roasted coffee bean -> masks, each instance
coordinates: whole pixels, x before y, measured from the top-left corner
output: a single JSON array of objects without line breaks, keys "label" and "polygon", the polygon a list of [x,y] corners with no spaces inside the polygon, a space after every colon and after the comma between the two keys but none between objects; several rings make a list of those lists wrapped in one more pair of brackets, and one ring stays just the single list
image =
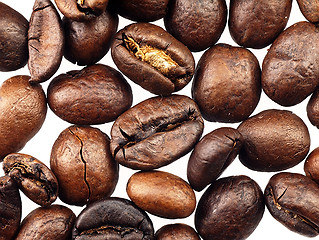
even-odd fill
[{"label": "roasted coffee bean", "polygon": [[0,177],[0,240],[11,240],[17,234],[20,224],[21,217],[22,211],[22,207],[20,195],[19,190],[15,182],[8,176]]},{"label": "roasted coffee bean", "polygon": [[27,36],[28,28],[29,24],[25,17],[10,7],[0,1],[0,13],[1,11],[0,20],[0,71],[13,71],[21,68],[26,65],[28,58],[28,53]]},{"label": "roasted coffee bean", "polygon": [[195,66],[194,57],[188,48],[160,27],[149,23],[136,23],[127,26],[116,34],[111,49],[112,57],[119,70],[125,74],[129,78],[143,88],[155,94],[162,95],[168,95],[181,89],[187,85],[193,76]]},{"label": "roasted coffee bean", "polygon": [[307,20],[313,23],[318,23],[319,21],[319,2],[315,0],[297,0],[297,2],[302,13]]},{"label": "roasted coffee bean", "polygon": [[112,127],[111,132],[111,140],[110,149],[116,161],[123,165],[133,169],[148,170],[158,168],[174,161],[186,154],[192,149],[199,139],[203,130],[204,124],[197,106],[189,97],[178,95],[172,95],[167,97],[156,97],[143,101],[127,111],[117,118]]},{"label": "roasted coffee bean", "polygon": [[59,14],[53,4],[48,0],[36,0],[33,7],[28,33],[28,41],[29,55],[28,66],[31,76],[31,82],[43,82],[47,80],[56,72],[60,65],[63,56],[64,42],[64,35],[61,20]]},{"label": "roasted coffee bean", "polygon": [[319,186],[309,178],[303,175],[295,173],[278,173],[271,178],[265,190],[265,197],[266,205],[272,216],[290,230],[309,237],[316,237],[319,233]]},{"label": "roasted coffee bean", "polygon": [[319,184],[319,147],[318,147],[312,151],[308,156],[305,162],[304,166],[304,170],[307,176]]},{"label": "roasted coffee bean", "polygon": [[77,63],[79,65],[91,65],[97,62],[105,56],[109,49],[111,44],[112,37],[116,33],[118,25],[118,16],[110,11],[104,11],[100,16],[96,17],[84,22],[78,22],[67,18],[63,18],[63,25],[65,36],[65,47],[64,54],[65,58],[73,63]]},{"label": "roasted coffee bean", "polygon": [[21,224],[19,232],[15,240],[58,240],[67,240],[71,239],[72,229],[76,218],[74,213],[68,208],[64,206],[58,205],[52,205],[48,207],[41,207],[34,210],[25,217]]},{"label": "roasted coffee bean", "polygon": [[290,106],[298,104],[302,101],[314,91],[319,82],[319,48],[317,47],[319,43],[319,33],[318,29],[314,24],[307,22],[298,22],[288,28],[279,35],[272,45],[264,59],[262,69],[262,87],[264,91],[270,99],[283,106]]},{"label": "roasted coffee bean", "polygon": [[109,147],[109,140],[108,136],[97,128],[81,126],[71,126],[64,130],[59,136],[55,142],[52,149],[50,161],[51,168],[58,180],[59,186],[59,198],[64,202],[68,204],[82,206],[86,204],[111,195],[114,190],[118,180],[118,163],[112,158]]},{"label": "roasted coffee bean", "polygon": [[187,0],[173,0],[169,2],[167,13],[164,18],[164,23],[167,31],[184,44],[192,51],[196,52],[204,50],[209,47],[214,45],[219,39],[226,25],[227,15],[227,8],[225,0],[195,0],[191,1]]},{"label": "roasted coffee bean", "polygon": [[170,173],[159,171],[149,171],[143,172],[144,171],[133,174],[129,179],[126,190],[129,197],[138,207],[154,215],[171,219],[188,217],[194,210],[196,205],[196,201],[195,194],[190,185],[181,178]]},{"label": "roasted coffee bean", "polygon": [[110,239],[115,240],[154,240],[154,231],[152,222],[145,212],[134,205],[131,201],[120,198],[108,198],[90,204],[83,210],[77,218],[74,227],[72,237],[73,240],[85,240],[89,239],[104,240]]},{"label": "roasted coffee bean", "polygon": [[40,84],[30,84],[29,80],[30,76],[15,76],[3,82],[0,88],[0,113],[1,111],[0,120],[0,139],[1,143],[0,148],[0,162],[7,154],[16,152],[23,148],[26,143],[39,131],[45,119],[47,108],[45,95]]},{"label": "roasted coffee bean", "polygon": [[74,124],[88,125],[106,123],[114,120],[123,112],[130,108],[133,99],[131,87],[130,86],[120,72],[108,66],[100,64],[90,66],[78,71],[71,71],[65,74],[62,74],[54,78],[50,83],[47,95],[48,99],[48,103],[52,111],[62,119]]},{"label": "roasted coffee bean", "polygon": [[271,1],[265,0],[254,0],[250,1],[240,0],[231,0],[230,3],[229,28],[230,33],[234,41],[240,45],[246,47],[261,49],[267,46],[273,42],[280,33],[284,30],[289,18],[292,6],[292,0],[275,0]]},{"label": "roasted coffee bean", "polygon": [[157,231],[155,235],[155,240],[200,240],[200,239],[196,231],[191,227],[185,224],[180,224],[176,223],[178,224],[172,224],[166,225],[162,227],[158,230]]},{"label": "roasted coffee bean", "polygon": [[52,171],[43,163],[35,158],[29,155],[18,153],[14,153],[6,156],[3,161],[3,166],[4,172],[12,178],[16,182],[23,193],[33,201],[38,204],[42,206],[48,206],[52,204],[56,199],[58,195],[58,183],[56,178]]},{"label": "roasted coffee bean", "polygon": [[187,170],[187,177],[190,184],[194,190],[199,191],[203,190],[205,187],[217,179],[230,164],[231,164],[238,154],[242,146],[243,142],[243,138],[238,130],[231,128],[227,127],[223,127],[215,130],[204,136],[196,145],[189,159]]},{"label": "roasted coffee bean", "polygon": [[315,127],[319,128],[319,88],[316,88],[316,89],[312,95],[307,105],[307,114],[308,118],[312,125],[317,126]]},{"label": "roasted coffee bean", "polygon": [[204,118],[209,121],[224,122],[239,122],[247,119],[256,107],[259,101],[261,92],[260,79],[261,72],[257,58],[248,50],[243,48],[235,47],[225,44],[218,44],[205,52],[199,60],[193,82],[192,91],[193,98],[198,105]]},{"label": "roasted coffee bean", "polygon": [[306,156],[310,147],[310,138],[308,129],[304,122],[296,115],[289,111],[283,110],[272,110],[265,110],[241,123],[238,128],[244,139],[244,143],[239,154],[239,159],[244,165],[253,170],[270,172],[271,171],[279,171],[287,169],[296,165],[302,161]]},{"label": "roasted coffee bean", "polygon": [[233,177],[222,178],[213,183],[205,192],[202,196],[198,204],[195,215],[195,226],[201,237],[205,240],[210,240],[214,239],[223,240],[231,240],[229,239],[244,240],[255,230],[263,216],[265,206],[261,189],[255,181],[246,176],[231,176]]}]

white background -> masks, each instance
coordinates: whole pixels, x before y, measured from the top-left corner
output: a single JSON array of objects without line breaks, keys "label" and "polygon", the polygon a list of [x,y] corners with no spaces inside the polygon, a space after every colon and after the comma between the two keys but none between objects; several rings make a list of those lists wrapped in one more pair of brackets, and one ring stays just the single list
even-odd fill
[{"label": "white background", "polygon": [[[35,157],[49,166],[51,148],[58,135],[66,128],[71,125],[55,116],[52,111],[48,108],[47,116],[43,126],[34,138],[32,138],[20,152],[31,155]],[[266,208],[264,216],[257,228],[249,238],[249,240],[272,239],[296,240],[309,239],[298,234],[291,232],[273,218]],[[309,97],[301,103],[292,107],[284,107],[272,102],[263,92],[260,101],[253,114],[254,115],[265,109],[270,109],[270,108],[291,110],[304,120],[309,129],[311,137],[311,150],[319,146],[319,130],[310,124],[306,112],[306,107]],[[265,173],[252,171],[243,166],[237,158],[235,160],[221,176],[224,177],[234,175],[247,175],[256,181],[260,186],[263,191],[269,179],[274,173]],[[21,13],[29,21],[31,14],[34,0],[4,0],[3,2]],[[187,164],[190,154],[187,155],[173,163],[159,169],[178,175],[187,181],[186,172]],[[125,190],[127,181],[134,171],[120,165],[120,177],[115,191],[112,196],[128,198]],[[194,214],[184,219],[170,220],[157,217],[149,214],[153,222],[155,231],[165,224],[178,223],[186,223],[194,228]],[[148,92],[132,82],[128,79],[133,91],[133,105],[154,95]],[[305,20],[299,9],[296,1],[293,1],[293,6],[287,27],[296,22]],[[13,76],[18,75],[29,75],[28,68],[24,68],[13,72],[0,72],[0,83]],[[23,218],[31,211],[39,206],[21,194],[23,205]],[[63,59],[61,66],[58,71],[54,76],[73,70],[82,69],[82,67],[75,65]],[[227,126],[236,128],[239,124],[227,124],[213,123],[205,121],[205,126],[203,136],[215,129],[220,127]],[[227,43],[234,46],[238,45],[230,38],[228,27],[227,25],[218,43]],[[249,49],[257,56],[261,66],[264,57],[269,47],[264,48],[266,49],[258,50]],[[109,53],[99,62],[116,68]],[[303,169],[304,161],[287,171],[293,172],[304,173]],[[108,123],[96,126],[109,135],[112,123]],[[177,93],[191,96],[191,83]],[[119,26],[118,30],[132,22],[120,17]],[[83,208],[79,207],[69,206],[77,216]],[[203,52],[194,53],[195,60],[198,61]],[[154,23],[164,28],[163,20],[159,20]],[[49,81],[41,84],[46,93]],[[198,201],[203,192],[199,193],[195,193]],[[66,205],[58,199],[54,204],[59,204]],[[0,175],[3,175],[2,166],[0,162]],[[228,7],[230,2],[227,0]]]}]

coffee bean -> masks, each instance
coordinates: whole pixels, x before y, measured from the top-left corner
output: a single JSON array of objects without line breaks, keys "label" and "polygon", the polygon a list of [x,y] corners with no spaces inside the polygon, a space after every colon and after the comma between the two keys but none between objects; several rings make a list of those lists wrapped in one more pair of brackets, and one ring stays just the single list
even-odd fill
[{"label": "coffee bean", "polygon": [[48,99],[48,103],[52,111],[57,115],[64,120],[74,124],[90,125],[91,124],[99,124],[113,121],[123,112],[130,108],[133,99],[131,87],[130,86],[120,72],[108,66],[100,64],[89,66],[79,71],[71,71],[65,74],[62,74],[56,77],[50,82],[47,95]]},{"label": "coffee bean", "polygon": [[26,65],[28,58],[27,35],[29,23],[25,17],[10,7],[0,1],[0,13],[1,11],[0,20],[0,71],[14,71],[21,68]]},{"label": "coffee bean", "polygon": [[48,206],[53,203],[56,199],[58,195],[58,183],[56,178],[53,173],[45,164],[33,157],[29,155],[18,153],[14,153],[6,156],[3,161],[3,166],[4,172],[12,178],[16,182],[23,193],[33,201],[38,204],[42,206]]},{"label": "coffee bean", "polygon": [[309,237],[314,237],[318,235],[319,231],[319,186],[309,178],[303,175],[295,173],[278,173],[271,178],[265,189],[265,195],[266,205],[272,216],[290,230]]},{"label": "coffee bean", "polygon": [[200,240],[200,239],[196,231],[191,227],[185,224],[181,224],[177,223],[178,224],[171,224],[162,226],[156,233],[155,236],[155,240]]},{"label": "coffee bean", "polygon": [[308,118],[312,125],[317,126],[315,127],[319,128],[319,90],[317,87],[316,89],[312,95],[307,105],[307,114]]},{"label": "coffee bean", "polygon": [[209,47],[214,45],[219,39],[225,28],[227,19],[227,8],[225,0],[195,0],[191,1],[185,0],[173,0],[169,2],[167,13],[164,18],[164,23],[167,31],[184,44],[192,51],[196,52],[204,50]]},{"label": "coffee bean", "polygon": [[318,1],[312,0],[297,0],[297,2],[302,13],[307,20],[313,23],[318,23],[319,21],[319,5]]},{"label": "coffee bean", "polygon": [[143,240],[154,240],[154,231],[152,222],[146,213],[134,205],[131,201],[120,198],[108,198],[106,199],[97,201],[88,205],[79,215],[76,220],[73,231],[72,238],[74,240],[81,240],[94,239],[99,240],[103,239],[122,240],[120,239],[134,240],[138,239]]},{"label": "coffee bean", "polygon": [[112,127],[111,132],[111,140],[110,149],[116,161],[123,165],[133,169],[148,170],[158,168],[174,161],[186,154],[192,149],[199,139],[202,133],[204,125],[197,106],[190,98],[180,95],[172,95],[167,97],[156,97],[148,99],[136,105],[117,118]]},{"label": "coffee bean", "polygon": [[0,240],[9,240],[14,238],[18,231],[20,224],[21,217],[22,211],[22,205],[19,191],[17,186],[15,182],[8,176],[2,176],[0,179],[0,236]]},{"label": "coffee bean", "polygon": [[61,20],[59,14],[50,0],[36,0],[33,7],[28,33],[28,41],[29,55],[28,66],[31,76],[31,82],[43,82],[49,79],[56,72],[60,65],[62,59],[64,46],[64,35]]},{"label": "coffee bean", "polygon": [[244,165],[253,170],[270,172],[271,171],[279,171],[287,169],[296,165],[302,161],[306,156],[310,147],[310,138],[307,126],[305,124],[298,116],[289,111],[283,110],[272,110],[265,110],[241,123],[238,128],[244,139],[244,143],[239,154],[239,159]]},{"label": "coffee bean", "polygon": [[189,216],[194,211],[196,204],[196,200],[195,195],[191,187],[182,179],[170,173],[159,171],[151,171],[147,172],[138,172],[132,175],[129,180],[127,186],[127,194],[134,203],[142,209],[150,213],[160,217],[173,219],[178,218],[184,218]]},{"label": "coffee bean", "polygon": [[121,72],[134,82],[152,93],[159,95],[167,95],[180,90],[186,86],[193,76],[195,65],[194,59],[192,54],[188,48],[160,27],[149,23],[135,23],[125,27],[115,35],[111,50],[113,60]]},{"label": "coffee bean", "polygon": [[304,164],[304,170],[307,176],[319,184],[319,148],[317,147],[309,154]]},{"label": "coffee bean", "polygon": [[197,191],[201,191],[209,184],[216,180],[223,172],[233,161],[236,157],[240,150],[243,143],[243,138],[238,130],[231,128],[227,127],[223,127],[215,130],[204,136],[196,145],[189,159],[187,170],[187,174],[188,180],[193,189]]}]

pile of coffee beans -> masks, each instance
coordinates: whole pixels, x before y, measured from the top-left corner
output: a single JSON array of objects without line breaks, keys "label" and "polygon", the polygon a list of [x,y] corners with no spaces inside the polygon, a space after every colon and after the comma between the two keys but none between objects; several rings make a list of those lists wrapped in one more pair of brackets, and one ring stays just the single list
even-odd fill
[{"label": "pile of coffee beans", "polygon": [[250,0],[29,0],[18,3],[5,0],[0,3],[0,165],[0,240],[105,240],[109,239],[138,240],[185,240],[304,239],[319,236],[319,26],[319,4],[314,0]]}]

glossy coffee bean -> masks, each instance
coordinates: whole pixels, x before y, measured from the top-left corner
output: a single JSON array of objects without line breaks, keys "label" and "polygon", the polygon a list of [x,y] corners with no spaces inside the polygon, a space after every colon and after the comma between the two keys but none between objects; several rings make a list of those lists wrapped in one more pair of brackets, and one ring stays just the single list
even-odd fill
[{"label": "glossy coffee bean", "polygon": [[319,148],[317,147],[308,155],[306,160],[304,164],[304,170],[306,174],[306,176],[310,178],[319,184]]},{"label": "glossy coffee bean", "polygon": [[244,143],[239,154],[239,159],[244,165],[253,170],[270,172],[284,170],[294,166],[301,162],[306,156],[309,150],[310,144],[310,139],[309,132],[307,127],[301,118],[289,111],[283,110],[265,110],[241,123],[238,128],[244,139]]},{"label": "glossy coffee bean", "polygon": [[100,64],[89,66],[78,71],[71,71],[65,74],[62,74],[56,77],[50,82],[47,95],[49,107],[58,116],[64,120],[74,124],[88,125],[95,124],[100,124],[113,121],[123,112],[130,108],[133,99],[131,87],[130,86],[120,72],[108,66]]},{"label": "glossy coffee bean", "polygon": [[111,152],[117,162],[132,169],[148,170],[158,168],[174,161],[188,153],[192,149],[199,139],[202,133],[204,125],[200,113],[196,104],[188,97],[180,95],[172,95],[167,97],[154,97],[146,100],[136,105],[117,118],[112,127],[111,132],[111,142],[110,146]]},{"label": "glossy coffee bean", "polygon": [[114,36],[114,40],[112,44],[111,51],[113,60],[121,72],[134,82],[152,93],[159,95],[167,95],[180,90],[188,84],[194,73],[195,64],[193,55],[184,44],[180,42],[160,27],[149,23],[135,23],[125,27]]},{"label": "glossy coffee bean", "polygon": [[269,211],[274,218],[285,226],[290,230],[309,237],[314,237],[318,235],[319,231],[319,186],[309,178],[303,175],[295,173],[278,173],[271,178],[265,189],[265,195],[266,205]]},{"label": "glossy coffee bean", "polygon": [[134,205],[131,201],[120,198],[108,198],[106,199],[97,201],[88,205],[78,216],[75,223],[72,235],[73,240],[101,239],[124,240],[134,240],[138,239],[143,240],[154,240],[154,231],[152,222],[145,212]]},{"label": "glossy coffee bean", "polygon": [[170,224],[162,226],[161,228],[157,230],[155,236],[155,240],[200,240],[200,239],[196,231],[191,227],[185,224],[181,224],[177,223],[175,224]]},{"label": "glossy coffee bean", "polygon": [[118,164],[112,157],[109,148],[109,140],[108,136],[97,128],[81,126],[71,126],[60,133],[52,148],[50,162],[51,168],[58,180],[59,186],[59,198],[64,202],[68,204],[82,206],[86,204],[111,195],[114,190],[118,180]]},{"label": "glossy coffee bean", "polygon": [[319,2],[315,0],[297,0],[297,2],[302,13],[307,20],[313,23],[318,23],[319,21]]},{"label": "glossy coffee bean", "polygon": [[18,153],[14,153],[6,156],[3,161],[3,168],[4,172],[12,178],[16,182],[23,193],[33,201],[38,204],[42,206],[48,206],[53,203],[56,199],[58,195],[58,183],[56,178],[52,171],[43,163],[35,158],[29,155]]},{"label": "glossy coffee bean", "polygon": [[129,179],[126,190],[128,195],[133,202],[142,209],[154,215],[172,219],[188,217],[194,210],[196,205],[196,200],[194,192],[188,183],[179,177],[167,172],[157,171],[152,171],[142,172],[144,171],[133,174]]},{"label": "glossy coffee bean", "polygon": [[283,31],[274,42],[268,52],[263,61],[262,72],[262,87],[264,91],[270,99],[283,106],[290,106],[295,105],[301,102],[314,91],[319,82],[319,58],[317,57],[319,54],[319,50],[317,46],[319,42],[319,33],[318,29],[314,24],[307,22],[298,22]]},{"label": "glossy coffee bean", "polygon": [[0,148],[0,157],[1,161],[7,154],[16,152],[22,149],[27,142],[39,131],[45,119],[47,108],[45,95],[40,84],[30,84],[29,80],[30,76],[15,76],[3,82],[0,88],[0,113],[1,111],[0,120],[0,139],[1,143]]},{"label": "glossy coffee bean", "polygon": [[261,92],[260,79],[260,68],[257,58],[248,50],[243,48],[235,47],[225,44],[217,44],[205,52],[200,59],[196,69],[192,87],[192,94],[193,98],[198,105],[204,118],[209,121],[220,122],[239,122],[247,119],[256,107],[259,101]]},{"label": "glossy coffee bean", "polygon": [[195,215],[195,226],[201,237],[205,240],[217,239],[220,240],[228,240],[232,239],[241,240],[248,238],[258,225],[263,215],[265,206],[264,205],[263,194],[257,183],[253,180],[246,176],[231,176],[233,177],[222,178],[213,183],[203,194],[198,204]]},{"label": "glossy coffee bean", "polygon": [[319,90],[317,87],[316,89],[313,94],[312,94],[310,99],[307,105],[306,111],[307,109],[307,114],[308,118],[312,125],[317,126],[315,127],[319,128]]},{"label": "glossy coffee bean", "polygon": [[27,32],[28,32],[29,23],[25,17],[10,7],[0,1],[0,13],[1,11],[0,20],[0,71],[13,71],[21,68],[26,65],[28,58]]},{"label": "glossy coffee bean", "polygon": [[64,42],[64,35],[61,20],[58,12],[50,0],[36,0],[33,7],[28,33],[28,43],[29,55],[28,66],[31,76],[31,82],[43,82],[49,79],[56,72],[60,65],[63,56]]},{"label": "glossy coffee bean", "polygon": [[65,45],[64,54],[65,58],[74,63],[81,65],[91,65],[97,62],[105,56],[109,49],[111,44],[112,37],[116,33],[118,25],[118,16],[110,11],[104,11],[101,15],[84,22],[78,22],[74,20],[63,17],[63,25],[65,36]]},{"label": "glossy coffee bean", "polygon": [[191,1],[187,0],[173,0],[169,2],[167,13],[164,18],[164,21],[167,31],[180,41],[186,45],[190,50],[195,52],[204,50],[209,47],[214,45],[219,39],[226,25],[227,15],[227,6],[225,0],[195,0]]},{"label": "glossy coffee bean", "polygon": [[203,190],[205,187],[217,179],[230,164],[231,164],[238,154],[243,144],[243,138],[238,130],[231,128],[227,127],[223,127],[215,130],[209,133],[202,138],[196,145],[189,159],[187,170],[187,177],[190,184],[194,190],[199,191]]},{"label": "glossy coffee bean", "polygon": [[15,240],[32,240],[36,239],[41,240],[68,240],[71,238],[72,230],[75,220],[75,214],[68,208],[64,206],[58,205],[52,205],[48,207],[41,207],[34,210],[25,217],[21,224],[19,232]]},{"label": "glossy coffee bean", "polygon": [[0,179],[0,236],[0,240],[8,240],[12,239],[17,234],[20,224],[21,217],[22,211],[22,205],[19,191],[18,187],[14,181],[8,176],[2,176]]},{"label": "glossy coffee bean", "polygon": [[250,1],[240,0],[231,0],[230,3],[229,28],[230,33],[235,42],[242,46],[247,47],[260,49],[265,47],[272,43],[280,33],[284,30],[289,18],[292,5],[292,0],[276,0],[272,1],[264,0],[254,0]]}]

